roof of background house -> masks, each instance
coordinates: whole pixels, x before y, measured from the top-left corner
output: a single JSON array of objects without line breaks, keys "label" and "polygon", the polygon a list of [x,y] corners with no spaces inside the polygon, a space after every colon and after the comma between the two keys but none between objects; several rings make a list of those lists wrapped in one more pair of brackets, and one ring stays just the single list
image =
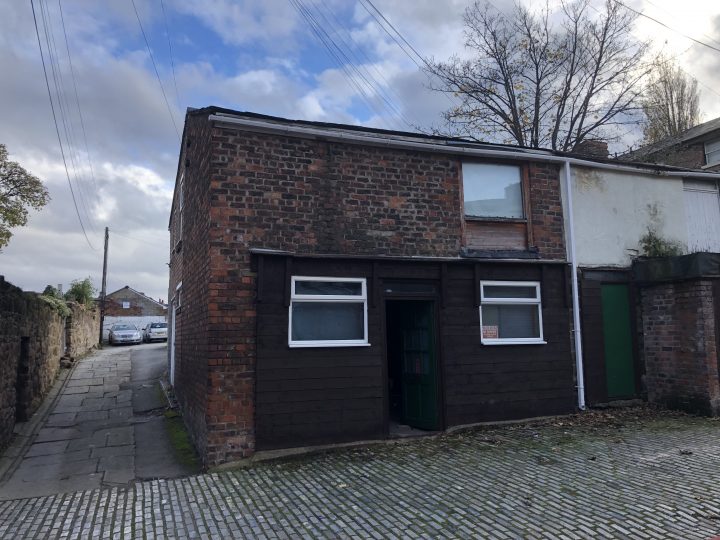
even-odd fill
[{"label": "roof of background house", "polygon": [[107,293],[106,296],[107,297],[119,292],[127,290],[131,291],[136,294],[142,296],[148,300],[164,308],[167,308],[167,305],[157,301],[141,292],[134,289],[127,285],[119,289],[110,293]]},{"label": "roof of background house", "polygon": [[691,128],[678,135],[665,138],[655,143],[646,145],[626,153],[617,159],[630,162],[644,159],[649,156],[665,149],[701,138],[716,131],[720,131],[720,117],[709,121]]}]

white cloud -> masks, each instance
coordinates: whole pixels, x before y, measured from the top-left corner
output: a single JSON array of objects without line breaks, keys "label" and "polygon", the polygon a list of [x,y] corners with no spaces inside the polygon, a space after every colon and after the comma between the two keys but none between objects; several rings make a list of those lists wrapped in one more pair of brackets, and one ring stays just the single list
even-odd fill
[{"label": "white cloud", "polygon": [[225,0],[179,0],[175,6],[178,10],[196,17],[219,35],[227,45],[241,45],[259,41],[274,48],[289,49],[293,46],[291,39],[297,24],[296,13],[287,0],[243,0],[239,1]]}]

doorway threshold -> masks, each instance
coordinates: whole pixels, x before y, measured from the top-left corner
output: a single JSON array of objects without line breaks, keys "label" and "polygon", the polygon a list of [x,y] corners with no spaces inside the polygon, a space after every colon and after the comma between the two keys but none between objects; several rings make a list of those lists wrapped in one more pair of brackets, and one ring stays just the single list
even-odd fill
[{"label": "doorway threshold", "polygon": [[435,435],[441,432],[439,431],[433,431],[420,429],[394,421],[390,421],[389,430],[389,438],[392,439],[416,438]]}]

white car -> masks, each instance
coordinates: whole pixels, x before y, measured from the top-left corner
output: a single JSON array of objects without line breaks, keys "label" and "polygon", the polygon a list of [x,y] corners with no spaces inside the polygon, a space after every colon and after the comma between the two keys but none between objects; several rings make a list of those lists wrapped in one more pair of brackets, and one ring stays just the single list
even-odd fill
[{"label": "white car", "polygon": [[140,344],[142,341],[142,333],[135,325],[129,324],[117,323],[112,325],[109,332],[108,338],[110,345],[115,345],[127,343],[128,344]]},{"label": "white car", "polygon": [[147,324],[143,331],[143,340],[146,342],[151,342],[155,340],[167,341],[168,336],[167,333],[167,322],[153,322]]}]

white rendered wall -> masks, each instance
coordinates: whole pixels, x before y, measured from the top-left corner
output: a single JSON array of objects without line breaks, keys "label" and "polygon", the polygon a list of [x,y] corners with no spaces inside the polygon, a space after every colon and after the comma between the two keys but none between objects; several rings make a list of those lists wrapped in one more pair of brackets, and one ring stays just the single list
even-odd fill
[{"label": "white rendered wall", "polygon": [[[573,185],[573,210],[578,266],[591,266],[628,267],[631,263],[631,256],[639,254],[639,239],[652,227],[665,239],[680,242],[683,247],[687,247],[687,229],[682,178],[663,177],[649,174],[641,175],[603,170],[572,167]],[[565,182],[563,177],[563,200],[566,208]],[[565,207],[566,232],[568,214]]]}]

